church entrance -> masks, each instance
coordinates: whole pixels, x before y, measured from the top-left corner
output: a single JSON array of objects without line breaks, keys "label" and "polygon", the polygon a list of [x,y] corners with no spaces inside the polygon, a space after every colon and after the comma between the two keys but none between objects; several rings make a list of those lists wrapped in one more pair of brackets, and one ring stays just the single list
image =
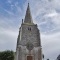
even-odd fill
[{"label": "church entrance", "polygon": [[27,56],[27,60],[33,60],[33,56]]}]

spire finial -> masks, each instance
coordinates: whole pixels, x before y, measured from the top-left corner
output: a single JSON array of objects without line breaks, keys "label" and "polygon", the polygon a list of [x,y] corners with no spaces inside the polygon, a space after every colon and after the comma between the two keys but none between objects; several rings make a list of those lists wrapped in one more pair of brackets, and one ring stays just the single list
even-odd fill
[{"label": "spire finial", "polygon": [[30,9],[29,5],[29,1],[28,3],[28,5],[27,9]]},{"label": "spire finial", "polygon": [[29,3],[28,1],[28,5],[29,7]]},{"label": "spire finial", "polygon": [[29,2],[28,5],[26,12],[24,23],[33,23],[32,20],[30,9]]}]

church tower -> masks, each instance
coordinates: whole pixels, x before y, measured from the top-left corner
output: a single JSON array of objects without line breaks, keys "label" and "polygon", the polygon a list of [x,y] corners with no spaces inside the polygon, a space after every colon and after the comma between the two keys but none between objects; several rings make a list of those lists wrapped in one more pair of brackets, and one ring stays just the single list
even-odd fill
[{"label": "church tower", "polygon": [[28,2],[28,7],[27,8],[25,17],[24,22],[22,18],[22,23],[20,28],[19,29],[19,33],[17,41],[16,54],[16,60],[42,60],[42,52],[41,43],[39,30],[37,26],[37,24],[34,24],[32,18],[30,10],[29,4]]}]

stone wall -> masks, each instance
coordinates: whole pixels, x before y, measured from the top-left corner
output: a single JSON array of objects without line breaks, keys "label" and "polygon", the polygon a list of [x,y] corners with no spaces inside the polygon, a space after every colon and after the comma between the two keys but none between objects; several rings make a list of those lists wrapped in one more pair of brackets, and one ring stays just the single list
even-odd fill
[{"label": "stone wall", "polygon": [[41,51],[41,48],[39,47],[34,47],[30,52],[26,47],[26,46],[19,45],[18,50],[19,50],[18,53],[18,57],[17,55],[18,60],[27,60],[27,56],[32,56],[33,58],[33,60],[42,60],[41,57],[42,59],[41,53],[40,55]]},{"label": "stone wall", "polygon": [[37,27],[37,25],[33,24],[35,25],[32,25],[22,24],[20,34],[21,32],[20,36],[21,35],[20,43],[21,45],[25,45],[29,42],[33,43],[33,44],[35,47],[40,46],[40,40],[39,31]]}]

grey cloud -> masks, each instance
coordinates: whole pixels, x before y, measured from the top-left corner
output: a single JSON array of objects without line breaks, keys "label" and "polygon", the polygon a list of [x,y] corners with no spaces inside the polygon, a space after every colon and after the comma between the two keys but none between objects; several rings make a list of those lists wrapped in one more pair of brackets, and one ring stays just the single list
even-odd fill
[{"label": "grey cloud", "polygon": [[17,35],[18,35],[16,31],[11,30],[7,30],[6,28],[6,30],[4,29],[2,30],[0,30],[0,49],[1,47],[0,51],[3,50],[9,50],[7,49],[12,50],[14,50],[15,52],[16,47]]},{"label": "grey cloud", "polygon": [[[60,50],[60,32],[52,34],[41,34],[42,47],[43,52],[45,55],[45,59],[48,58],[52,60],[52,59],[55,60],[59,54]],[[53,57],[52,58],[52,56],[53,56]]]}]

